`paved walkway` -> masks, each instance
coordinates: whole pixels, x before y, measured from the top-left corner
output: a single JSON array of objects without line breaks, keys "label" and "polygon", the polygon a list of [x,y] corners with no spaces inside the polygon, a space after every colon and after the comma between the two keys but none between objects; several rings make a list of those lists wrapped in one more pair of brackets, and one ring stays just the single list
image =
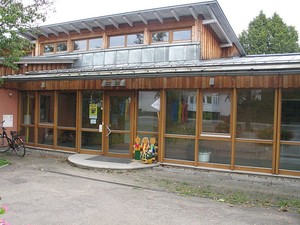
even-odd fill
[{"label": "paved walkway", "polygon": [[123,170],[128,170],[143,169],[155,167],[159,166],[159,163],[147,164],[142,163],[139,161],[131,159],[125,158],[116,158],[112,157],[98,156],[87,154],[73,154],[68,157],[68,160],[70,163],[79,167],[90,168],[102,169]]}]

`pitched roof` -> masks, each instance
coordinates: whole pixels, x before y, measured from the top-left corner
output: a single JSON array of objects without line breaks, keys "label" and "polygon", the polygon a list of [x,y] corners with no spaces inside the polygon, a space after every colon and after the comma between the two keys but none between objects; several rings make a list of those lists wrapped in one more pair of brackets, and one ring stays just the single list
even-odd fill
[{"label": "pitched roof", "polygon": [[203,19],[203,24],[211,27],[219,38],[221,42],[221,47],[228,47],[235,44],[241,55],[246,55],[244,50],[239,42],[237,37],[228,21],[219,4],[216,0],[206,1],[208,0],[195,3],[171,6],[138,11],[128,12],[110,15],[71,21],[49,25],[40,26],[39,28],[30,29],[25,32],[21,32],[20,34],[30,40],[33,41],[37,39],[40,34],[48,38],[51,33],[58,36],[60,32],[68,34],[72,31],[75,31],[81,34],[81,30],[86,29],[92,31],[94,28],[99,27],[104,30],[105,30],[107,26],[112,25],[118,28],[120,24],[129,24],[129,26],[133,26],[135,22],[142,22],[146,24],[152,20],[157,20],[163,23],[166,18],[174,18],[180,22],[180,18],[184,16],[191,16],[198,20],[199,15],[202,15]]}]

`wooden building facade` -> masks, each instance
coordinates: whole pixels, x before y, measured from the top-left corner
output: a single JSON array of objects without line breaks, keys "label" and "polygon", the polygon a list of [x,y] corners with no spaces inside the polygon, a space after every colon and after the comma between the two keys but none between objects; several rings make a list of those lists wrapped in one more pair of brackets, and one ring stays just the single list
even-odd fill
[{"label": "wooden building facade", "polygon": [[100,17],[45,26],[39,28],[38,32],[30,30],[22,35],[36,42],[35,57],[24,57],[20,62],[20,71],[8,72],[2,68],[2,74],[5,80],[4,89],[17,90],[19,94],[18,107],[18,128],[24,136],[27,144],[33,147],[84,153],[133,158],[134,137],[156,137],[158,146],[158,162],[190,166],[300,176],[300,170],[300,67],[300,54],[294,54],[246,56],[244,51],[216,0],[192,4],[175,6]]}]

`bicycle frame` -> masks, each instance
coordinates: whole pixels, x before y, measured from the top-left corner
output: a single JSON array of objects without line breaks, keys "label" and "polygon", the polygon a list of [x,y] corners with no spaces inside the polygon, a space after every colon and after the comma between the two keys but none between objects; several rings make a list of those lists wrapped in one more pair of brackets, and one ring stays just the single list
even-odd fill
[{"label": "bicycle frame", "polygon": [[8,144],[7,149],[1,152],[5,152],[9,150],[10,149],[15,152],[21,157],[22,157],[25,155],[26,151],[22,138],[19,135],[18,136],[16,131],[11,131],[10,133],[11,137],[8,136],[6,130],[6,129],[3,125],[3,123],[6,121],[2,121],[1,124],[2,133],[1,136],[3,143],[5,138],[6,139]]}]

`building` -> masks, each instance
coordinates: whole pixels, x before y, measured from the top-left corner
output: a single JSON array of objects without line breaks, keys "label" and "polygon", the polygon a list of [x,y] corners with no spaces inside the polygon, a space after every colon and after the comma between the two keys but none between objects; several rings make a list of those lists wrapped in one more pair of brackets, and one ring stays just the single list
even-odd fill
[{"label": "building", "polygon": [[[214,168],[237,171],[256,172],[300,176],[300,54],[261,55],[247,56],[218,3],[214,0],[195,3],[98,17],[44,26],[21,34],[35,43],[35,57],[24,57],[19,63],[21,68],[17,72],[1,69],[5,84],[1,91],[1,102],[13,102],[18,110],[14,112],[0,112],[6,115],[14,115],[14,126],[20,130],[28,145],[33,147],[109,156],[126,157],[133,157],[133,148],[135,137],[156,137],[158,144],[158,162],[188,166]],[[210,158],[202,159],[202,153],[206,153]]]}]

